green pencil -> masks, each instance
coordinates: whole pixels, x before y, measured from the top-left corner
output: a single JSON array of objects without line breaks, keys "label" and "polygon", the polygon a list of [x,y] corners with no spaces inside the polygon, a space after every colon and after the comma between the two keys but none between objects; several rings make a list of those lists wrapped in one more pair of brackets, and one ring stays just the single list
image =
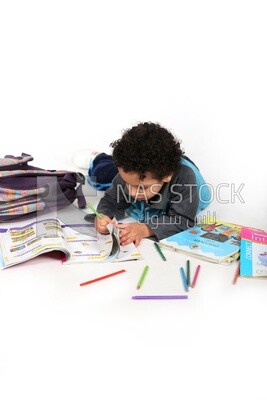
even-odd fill
[{"label": "green pencil", "polygon": [[103,219],[103,216],[97,212],[97,211],[93,206],[93,205],[88,202],[87,202],[86,206],[92,210],[93,212],[98,218]]},{"label": "green pencil", "polygon": [[139,280],[137,286],[137,290],[138,288],[139,290],[142,285],[148,271],[149,267],[150,266],[146,265]]},{"label": "green pencil", "polygon": [[154,242],[155,247],[158,252],[163,260],[166,261],[166,259],[160,248],[160,247],[157,242]]}]

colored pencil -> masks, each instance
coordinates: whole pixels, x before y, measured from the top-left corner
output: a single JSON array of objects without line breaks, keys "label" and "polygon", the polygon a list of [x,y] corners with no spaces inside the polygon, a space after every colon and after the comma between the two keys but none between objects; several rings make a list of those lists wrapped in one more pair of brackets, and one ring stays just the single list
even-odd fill
[{"label": "colored pencil", "polygon": [[233,279],[232,284],[236,284],[238,278],[240,273],[240,263],[239,263],[236,269]]},{"label": "colored pencil", "polygon": [[93,206],[91,203],[87,202],[86,206],[91,209],[96,216],[101,219],[103,219],[103,216],[97,212],[97,211]]},{"label": "colored pencil", "polygon": [[184,286],[184,290],[187,291],[188,291],[187,279],[186,278],[185,272],[183,267],[180,267],[180,269],[182,280]]},{"label": "colored pencil", "polygon": [[195,272],[191,286],[193,288],[195,287],[198,277],[200,269],[200,267],[202,266],[198,265]]},{"label": "colored pencil", "polygon": [[142,273],[137,285],[137,289],[140,289],[147,274],[149,267],[150,266],[146,265]]},{"label": "colored pencil", "polygon": [[126,271],[127,270],[123,269],[118,271],[102,276],[98,277],[99,278],[92,279],[92,280],[81,283],[80,282],[80,286],[84,286],[101,280],[114,276],[121,273],[126,272]]},{"label": "colored pencil", "polygon": [[187,285],[189,286],[191,285],[190,278],[191,280],[190,275],[190,260],[187,260],[187,276],[186,274],[187,281]]},{"label": "colored pencil", "polygon": [[166,258],[162,252],[160,247],[157,242],[154,242],[154,245],[159,254],[164,261],[166,261]]},{"label": "colored pencil", "polygon": [[143,295],[139,296],[139,295],[137,296],[132,296],[132,299],[135,300],[169,300],[188,299],[188,295]]}]

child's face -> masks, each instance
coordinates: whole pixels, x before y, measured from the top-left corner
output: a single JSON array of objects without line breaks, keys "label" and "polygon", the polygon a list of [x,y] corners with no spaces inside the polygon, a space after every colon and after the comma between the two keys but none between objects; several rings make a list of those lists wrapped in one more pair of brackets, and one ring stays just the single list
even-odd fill
[{"label": "child's face", "polygon": [[127,186],[129,193],[135,200],[139,201],[151,199],[154,196],[160,191],[165,182],[169,182],[171,179],[171,175],[164,178],[160,181],[152,177],[152,174],[149,172],[145,173],[146,177],[141,181],[138,173],[134,172],[125,172],[122,168],[118,168],[120,174],[122,178],[125,182]]}]

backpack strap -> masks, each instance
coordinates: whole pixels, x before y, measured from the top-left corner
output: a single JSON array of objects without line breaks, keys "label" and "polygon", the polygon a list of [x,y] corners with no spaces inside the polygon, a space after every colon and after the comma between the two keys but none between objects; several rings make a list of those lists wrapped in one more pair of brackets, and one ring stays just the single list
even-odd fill
[{"label": "backpack strap", "polygon": [[79,172],[66,172],[63,179],[61,179],[60,184],[60,186],[63,192],[65,192],[65,196],[67,197],[67,195],[66,191],[69,187],[73,187],[74,183],[78,183],[78,187],[76,189],[76,195],[79,209],[80,208],[85,208],[86,206],[86,200],[82,190],[82,185],[86,184],[85,183],[85,178],[83,174]]},{"label": "backpack strap", "polygon": [[85,178],[83,174],[79,172],[77,172],[76,175],[76,181],[79,184],[77,188],[77,195],[78,207],[81,208],[85,208],[87,203],[85,197],[83,193],[82,187],[85,183]]},{"label": "backpack strap", "polygon": [[0,170],[1,170],[12,167],[17,165],[24,165],[33,160],[33,158],[32,156],[25,153],[22,153],[21,156],[6,155],[4,158],[0,158]]}]

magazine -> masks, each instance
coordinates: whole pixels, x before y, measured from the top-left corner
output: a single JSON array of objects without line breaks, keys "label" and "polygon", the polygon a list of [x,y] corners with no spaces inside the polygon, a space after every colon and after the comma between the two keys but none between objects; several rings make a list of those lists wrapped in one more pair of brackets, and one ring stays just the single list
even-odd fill
[{"label": "magazine", "polygon": [[1,253],[0,266],[0,270],[21,263],[45,253],[56,251],[62,252],[62,261],[67,264],[71,263],[90,262],[113,262],[135,260],[141,258],[141,255],[133,243],[122,247],[119,243],[118,229],[112,224],[108,224],[109,234],[105,235],[98,233],[95,229],[92,223],[65,225],[57,218],[46,218],[42,219],[35,219],[25,225],[12,226],[7,229],[1,229],[0,234],[0,249]]},{"label": "magazine", "polygon": [[267,277],[267,232],[262,231],[257,229],[249,228],[241,228],[241,243],[240,266],[240,276],[255,277]]},{"label": "magazine", "polygon": [[219,221],[218,220],[214,223],[198,224],[193,227],[181,232],[175,234],[159,241],[159,246],[163,248],[179,252],[211,262],[218,263],[229,263],[239,258],[240,254],[240,236],[241,226],[231,223]]}]

